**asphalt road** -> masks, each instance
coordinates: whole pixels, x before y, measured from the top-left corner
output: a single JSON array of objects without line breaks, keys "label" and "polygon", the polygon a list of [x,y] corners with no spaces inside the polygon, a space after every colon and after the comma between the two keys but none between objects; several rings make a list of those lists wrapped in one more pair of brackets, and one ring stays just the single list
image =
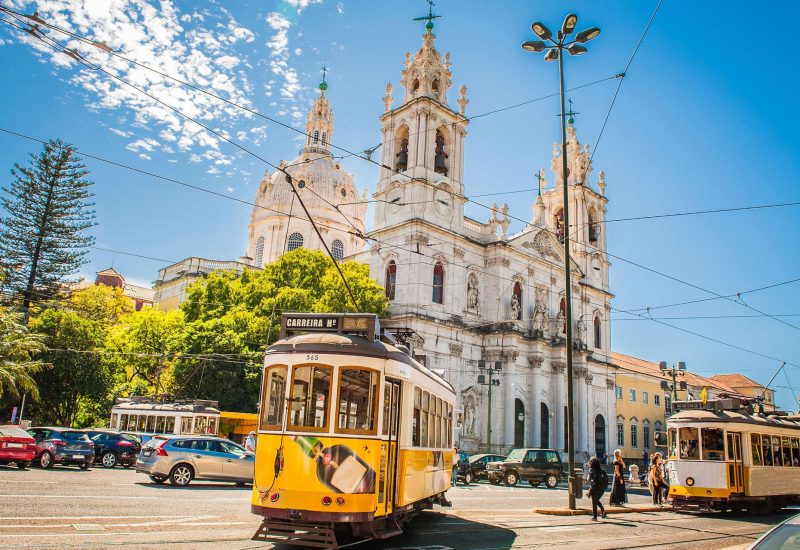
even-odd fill
[{"label": "asphalt road", "polygon": [[[271,548],[267,545],[249,540],[260,520],[249,512],[250,488],[238,488],[230,484],[195,482],[184,488],[152,484],[147,477],[131,470],[95,468],[84,472],[76,468],[32,469],[25,471],[0,466],[0,548],[130,547],[135,548]],[[454,507],[425,512],[408,525],[404,534],[384,542],[358,545],[353,548],[394,550],[409,549],[445,550],[562,547],[595,549],[622,548],[683,548],[712,549],[746,545],[787,515],[753,516],[726,514],[707,516],[680,515],[670,512],[617,514],[595,524],[588,516],[560,517],[532,513],[533,507],[564,506],[567,497],[563,487],[553,490],[523,486],[510,488],[479,483],[466,487],[459,486],[447,493]],[[650,501],[642,491],[631,495],[631,503]]]}]

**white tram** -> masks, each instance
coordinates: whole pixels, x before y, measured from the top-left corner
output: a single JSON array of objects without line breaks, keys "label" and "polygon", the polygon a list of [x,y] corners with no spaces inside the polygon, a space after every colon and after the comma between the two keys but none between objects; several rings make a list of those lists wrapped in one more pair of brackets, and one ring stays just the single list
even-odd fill
[{"label": "white tram", "polygon": [[728,398],[703,402],[698,401],[676,402],[676,406],[680,411],[667,419],[670,497],[676,510],[744,510],[759,513],[774,511],[788,505],[800,503],[800,417],[754,413],[752,405],[740,399]]},{"label": "white tram", "polygon": [[218,435],[220,413],[217,401],[192,399],[176,400],[170,396],[153,397],[135,396],[130,398],[118,398],[111,412],[110,428],[133,433],[145,442],[156,434],[195,434]]}]

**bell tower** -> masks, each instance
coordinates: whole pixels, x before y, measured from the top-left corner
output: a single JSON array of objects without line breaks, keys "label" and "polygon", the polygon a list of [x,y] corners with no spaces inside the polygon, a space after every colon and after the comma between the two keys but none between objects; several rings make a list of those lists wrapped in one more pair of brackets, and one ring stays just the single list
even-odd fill
[{"label": "bell tower", "polygon": [[414,20],[427,21],[420,49],[413,55],[407,51],[401,76],[402,102],[393,109],[392,84],[387,84],[384,99],[385,112],[380,118],[382,135],[381,170],[375,198],[379,200],[376,210],[376,229],[414,218],[422,218],[449,228],[463,223],[463,147],[468,121],[465,115],[465,108],[469,101],[466,97],[466,86],[461,86],[457,111],[448,102],[447,91],[453,85],[449,52],[443,57],[435,47],[434,20],[441,16],[434,15],[431,8],[428,15]]},{"label": "bell tower", "polygon": [[326,81],[327,67],[323,66],[322,70],[323,76],[322,80],[319,85],[320,94],[308,111],[306,125],[307,140],[305,146],[301,151],[301,154],[319,154],[325,156],[331,156],[329,143],[330,144],[333,133],[333,125],[334,117],[329,103],[326,96],[326,92],[328,85]]}]

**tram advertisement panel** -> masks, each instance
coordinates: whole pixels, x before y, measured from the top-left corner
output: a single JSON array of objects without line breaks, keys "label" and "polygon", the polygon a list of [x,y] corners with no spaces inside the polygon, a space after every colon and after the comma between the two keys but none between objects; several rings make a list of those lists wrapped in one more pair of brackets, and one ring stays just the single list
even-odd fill
[{"label": "tram advertisement panel", "polygon": [[292,507],[316,508],[321,504],[326,507],[330,505],[330,500],[319,500],[328,494],[341,506],[341,499],[334,498],[343,495],[354,495],[345,502],[360,502],[375,497],[380,467],[380,442],[374,440],[306,435],[267,435],[261,434],[258,440],[253,503],[262,506],[281,508]]}]

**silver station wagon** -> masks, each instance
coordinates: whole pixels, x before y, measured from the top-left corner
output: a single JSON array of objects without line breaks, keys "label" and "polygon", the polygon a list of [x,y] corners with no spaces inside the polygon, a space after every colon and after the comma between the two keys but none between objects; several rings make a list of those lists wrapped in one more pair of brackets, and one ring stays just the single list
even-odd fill
[{"label": "silver station wagon", "polygon": [[136,471],[147,474],[154,483],[161,484],[168,479],[174,486],[186,486],[193,480],[231,481],[238,484],[253,483],[254,455],[246,451],[242,446],[220,437],[184,435],[186,436],[156,436],[147,442],[142,448],[135,465]]}]

